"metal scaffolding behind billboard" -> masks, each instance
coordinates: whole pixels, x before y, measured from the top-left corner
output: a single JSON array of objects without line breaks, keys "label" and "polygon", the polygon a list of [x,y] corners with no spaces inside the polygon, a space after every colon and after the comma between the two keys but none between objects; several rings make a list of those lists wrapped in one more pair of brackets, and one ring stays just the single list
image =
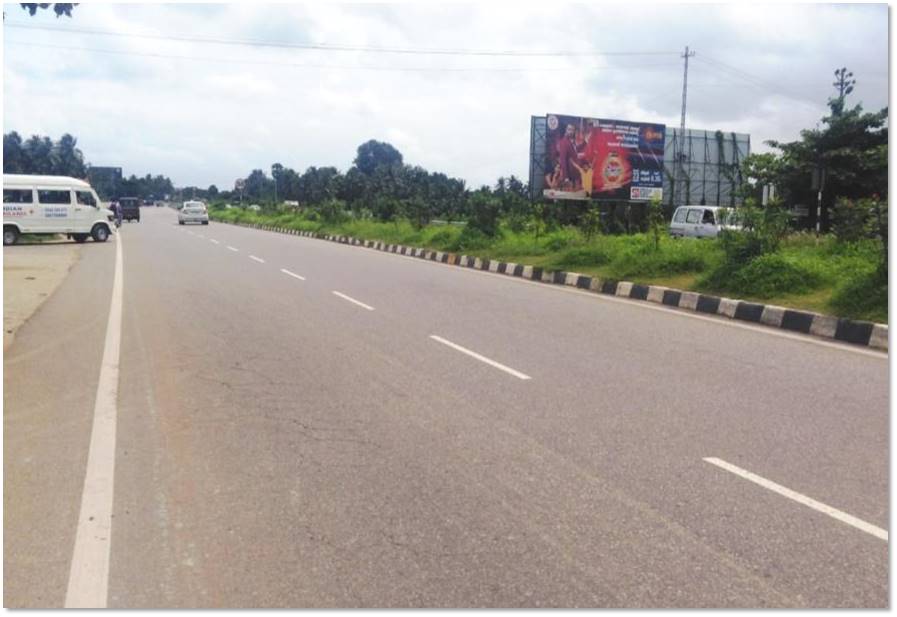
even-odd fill
[{"label": "metal scaffolding behind billboard", "polygon": [[531,116],[531,140],[530,149],[529,182],[530,200],[536,200],[541,199],[545,183],[545,176],[547,172],[545,168],[546,162],[547,137],[548,133],[547,116]]},{"label": "metal scaffolding behind billboard", "polygon": [[680,135],[680,129],[668,127],[665,138],[664,173],[664,203],[670,210],[676,206],[689,204],[733,207],[743,204],[737,190],[742,181],[740,164],[750,153],[750,135],[741,133],[687,129]]}]

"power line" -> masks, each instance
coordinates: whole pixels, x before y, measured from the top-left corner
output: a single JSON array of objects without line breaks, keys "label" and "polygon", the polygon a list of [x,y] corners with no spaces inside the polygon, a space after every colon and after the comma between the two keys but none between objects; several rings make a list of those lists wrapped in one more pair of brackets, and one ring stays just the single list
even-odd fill
[{"label": "power line", "polygon": [[678,63],[655,63],[609,67],[598,66],[559,68],[513,67],[412,67],[356,65],[336,65],[247,60],[243,59],[230,59],[145,52],[140,52],[36,43],[28,41],[5,40],[7,44],[31,47],[127,56],[145,57],[149,58],[199,61],[233,65],[238,64],[333,70],[359,70],[382,71],[415,72],[554,72],[562,71],[571,72],[614,70],[627,70],[678,65]]},{"label": "power line", "polygon": [[531,51],[509,50],[480,50],[401,48],[320,44],[264,41],[248,39],[234,39],[190,36],[175,34],[128,33],[96,29],[65,27],[6,22],[5,26],[11,28],[52,31],[79,34],[133,38],[141,38],[196,43],[323,51],[355,52],[420,55],[488,56],[539,57],[615,56],[633,56],[678,55],[679,52],[657,51]]},{"label": "power line", "polygon": [[704,56],[698,58],[699,61],[728,77],[736,77],[758,89],[773,93],[785,95],[796,102],[812,108],[818,110],[820,105],[777,84],[752,75],[741,70]]}]

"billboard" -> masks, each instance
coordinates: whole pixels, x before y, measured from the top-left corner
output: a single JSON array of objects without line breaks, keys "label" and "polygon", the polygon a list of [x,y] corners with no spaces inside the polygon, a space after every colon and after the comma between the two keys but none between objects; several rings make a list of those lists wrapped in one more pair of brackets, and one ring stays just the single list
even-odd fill
[{"label": "billboard", "polygon": [[552,199],[604,199],[642,201],[663,197],[665,125],[618,120],[549,114],[546,119],[544,141],[543,196]]},{"label": "billboard", "polygon": [[100,198],[107,201],[115,197],[119,197],[122,181],[122,167],[115,167],[92,166],[87,169],[88,180],[97,193]]}]

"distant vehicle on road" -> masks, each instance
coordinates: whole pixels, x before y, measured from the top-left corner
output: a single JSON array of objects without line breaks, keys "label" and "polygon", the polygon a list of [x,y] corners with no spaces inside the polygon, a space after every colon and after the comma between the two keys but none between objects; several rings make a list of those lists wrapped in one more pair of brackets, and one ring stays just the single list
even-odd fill
[{"label": "distant vehicle on road", "polygon": [[119,204],[122,209],[122,219],[128,221],[135,220],[140,223],[140,200],[135,197],[124,197],[119,199]]},{"label": "distant vehicle on road", "polygon": [[714,206],[681,206],[676,209],[669,227],[669,232],[672,237],[716,238],[723,229],[736,229],[740,228],[733,219],[734,212],[730,209]]},{"label": "distant vehicle on road", "polygon": [[200,223],[204,225],[208,225],[209,219],[206,206],[203,202],[197,201],[186,201],[178,214],[179,225],[183,225],[189,222]]},{"label": "distant vehicle on road", "polygon": [[144,199],[142,205],[145,207],[152,207],[155,205],[153,200],[151,199]]},{"label": "distant vehicle on road", "polygon": [[63,234],[79,243],[92,236],[96,242],[105,242],[113,231],[112,227],[113,213],[102,204],[93,188],[86,181],[70,177],[59,176],[3,174],[3,242],[5,246],[15,244],[21,234]]}]

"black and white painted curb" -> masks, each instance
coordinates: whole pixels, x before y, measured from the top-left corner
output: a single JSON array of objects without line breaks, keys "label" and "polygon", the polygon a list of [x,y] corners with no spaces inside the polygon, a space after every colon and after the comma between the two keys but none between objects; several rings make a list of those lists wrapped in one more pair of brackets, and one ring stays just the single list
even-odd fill
[{"label": "black and white painted curb", "polygon": [[656,303],[660,305],[702,313],[724,316],[729,318],[817,336],[888,351],[888,325],[847,319],[771,305],[761,304],[652,285],[642,285],[630,282],[602,279],[573,272],[549,271],[539,267],[496,261],[451,253],[342,236],[329,235],[263,225],[236,223],[240,226],[325,240],[403,255],[551,284],[570,286],[581,290]]}]

